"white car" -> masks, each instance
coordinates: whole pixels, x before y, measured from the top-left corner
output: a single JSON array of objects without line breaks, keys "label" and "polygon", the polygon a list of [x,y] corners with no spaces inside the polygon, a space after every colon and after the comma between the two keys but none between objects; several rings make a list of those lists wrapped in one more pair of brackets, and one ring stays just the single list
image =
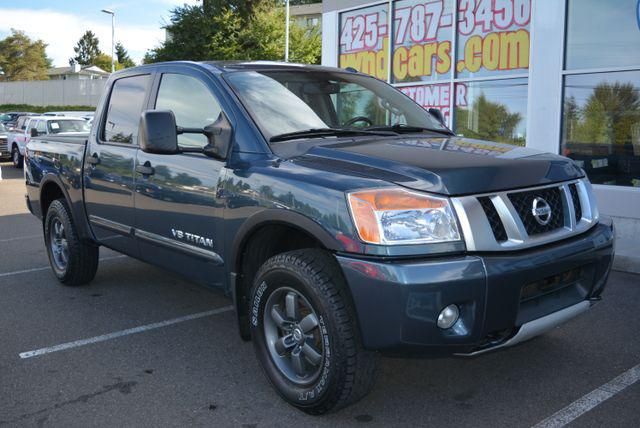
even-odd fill
[{"label": "white car", "polygon": [[30,139],[35,136],[48,135],[72,135],[90,132],[90,126],[84,118],[80,117],[54,116],[33,116],[28,118],[23,126],[8,135],[8,143],[11,153],[11,157],[13,164],[16,168],[22,168],[23,164],[25,148]]}]

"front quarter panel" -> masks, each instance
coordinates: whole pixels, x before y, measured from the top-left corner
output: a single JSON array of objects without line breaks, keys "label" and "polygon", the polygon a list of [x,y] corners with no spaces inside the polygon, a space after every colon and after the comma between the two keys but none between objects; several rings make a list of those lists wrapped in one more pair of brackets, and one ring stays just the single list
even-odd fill
[{"label": "front quarter panel", "polygon": [[234,254],[243,237],[260,226],[269,223],[286,223],[306,231],[321,241],[326,246],[334,251],[349,252],[363,252],[363,246],[357,238],[346,204],[344,192],[340,187],[340,178],[330,173],[307,170],[287,161],[281,161],[264,155],[241,153],[234,153],[230,164],[237,167],[228,169],[221,187],[225,201],[226,244],[227,254]]}]

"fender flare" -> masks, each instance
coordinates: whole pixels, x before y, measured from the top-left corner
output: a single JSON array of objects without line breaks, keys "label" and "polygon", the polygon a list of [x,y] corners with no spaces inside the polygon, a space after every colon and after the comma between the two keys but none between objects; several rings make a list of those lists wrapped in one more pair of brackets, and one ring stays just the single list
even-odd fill
[{"label": "fender flare", "polygon": [[333,236],[320,224],[308,217],[298,213],[284,209],[265,209],[248,217],[238,230],[232,244],[228,266],[229,276],[229,288],[236,314],[239,331],[241,338],[246,341],[250,340],[249,323],[248,315],[244,312],[238,294],[239,281],[238,276],[241,266],[238,266],[242,250],[253,233],[265,226],[276,225],[281,225],[295,228],[308,234],[317,240],[327,249],[331,251],[340,251],[345,248],[340,241]]},{"label": "fender flare", "polygon": [[244,221],[238,230],[232,244],[231,253],[231,257],[229,265],[232,272],[237,272],[238,268],[237,263],[240,257],[240,253],[248,238],[256,231],[263,226],[276,225],[280,225],[292,227],[300,230],[310,235],[317,240],[327,249],[333,251],[340,251],[344,250],[344,245],[321,225],[312,219],[302,214],[284,209],[266,209],[252,215]]},{"label": "fender flare", "polygon": [[[39,202],[43,223],[46,218],[47,213],[43,210],[42,201],[43,203],[42,193],[44,189],[48,184],[52,183],[56,185],[60,188],[64,198],[69,208],[72,219],[75,225],[80,238],[95,241],[86,221],[86,217],[84,215],[84,199],[74,203],[71,199],[67,188],[59,177],[51,172],[45,174],[40,182]],[[80,207],[76,206],[80,203]]]},{"label": "fender flare", "polygon": [[[65,199],[70,208],[72,208],[71,201],[66,187],[60,178],[56,175],[52,173],[46,173],[43,177],[40,183],[40,201],[39,201],[43,217],[46,217],[46,212],[44,212],[42,205],[43,200],[42,195],[45,188],[51,183],[55,184],[59,187],[62,192]],[[72,209],[73,220],[76,220],[75,216]]]}]

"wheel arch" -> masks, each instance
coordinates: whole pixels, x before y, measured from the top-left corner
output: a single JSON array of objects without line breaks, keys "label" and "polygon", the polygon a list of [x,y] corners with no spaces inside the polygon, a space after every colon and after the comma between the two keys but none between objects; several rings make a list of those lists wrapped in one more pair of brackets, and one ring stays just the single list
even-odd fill
[{"label": "wheel arch", "polygon": [[[40,186],[40,207],[43,218],[45,218],[49,207],[54,200],[64,198],[67,204],[71,208],[71,202],[68,193],[60,179],[56,176],[52,174],[47,174],[42,180]],[[73,215],[73,209],[71,214]]]},{"label": "wheel arch", "polygon": [[230,290],[233,297],[237,315],[241,337],[245,340],[249,340],[249,295],[254,275],[265,261],[274,255],[289,251],[308,248],[317,248],[332,252],[344,250],[342,243],[322,226],[310,218],[298,213],[277,209],[262,211],[248,218],[239,229],[233,241],[231,252],[232,256],[229,261],[231,272]]}]

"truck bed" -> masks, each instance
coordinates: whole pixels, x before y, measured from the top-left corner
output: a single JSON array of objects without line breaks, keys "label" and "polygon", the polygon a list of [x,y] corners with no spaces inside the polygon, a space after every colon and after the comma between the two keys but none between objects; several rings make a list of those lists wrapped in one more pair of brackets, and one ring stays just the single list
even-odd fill
[{"label": "truck bed", "polygon": [[32,138],[27,145],[28,155],[25,159],[25,176],[30,205],[29,207],[33,214],[41,218],[43,214],[40,207],[40,188],[50,181],[54,181],[66,192],[67,200],[72,202],[71,209],[78,215],[84,215],[82,192],[82,177],[84,153],[89,133],[54,136],[50,135]]}]

